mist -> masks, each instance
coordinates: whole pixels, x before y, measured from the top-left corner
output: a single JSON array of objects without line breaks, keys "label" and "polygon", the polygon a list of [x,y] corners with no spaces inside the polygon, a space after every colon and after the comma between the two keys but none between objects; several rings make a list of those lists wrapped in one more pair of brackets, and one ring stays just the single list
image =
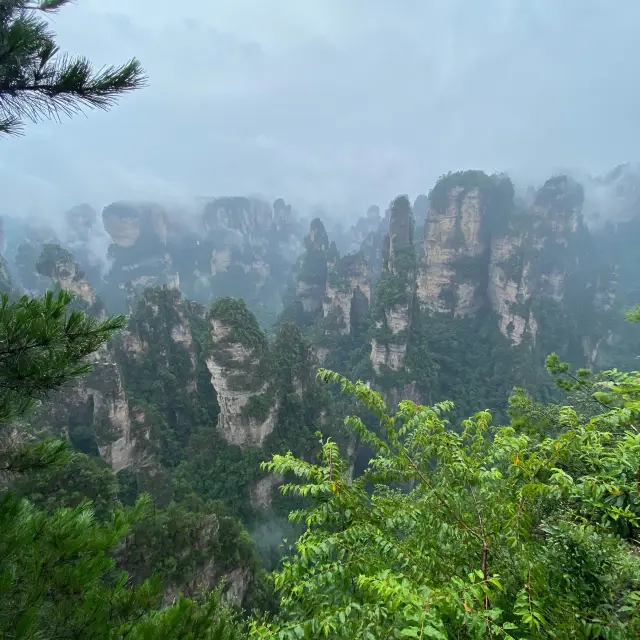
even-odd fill
[{"label": "mist", "polygon": [[536,3],[506,0],[392,3],[385,0],[318,0],[263,3],[256,0],[193,2],[178,6],[169,2],[84,0],[56,15],[54,27],[63,51],[86,54],[97,66],[122,62],[137,55],[150,75],[149,87],[125,98],[110,112],[28,126],[23,138],[3,140],[0,161],[1,215],[50,217],[81,202],[89,202],[98,212],[111,201],[125,199],[190,202],[199,197],[256,193],[271,201],[281,196],[301,211],[318,207],[332,216],[362,216],[371,202],[385,206],[397,193],[426,194],[441,173],[468,168],[509,172],[518,183],[538,185],[561,167],[582,175],[601,175],[622,162],[635,161],[640,143],[640,93],[633,79],[640,75],[640,60],[628,53],[634,50],[640,7],[634,0],[613,3],[541,0]]}]

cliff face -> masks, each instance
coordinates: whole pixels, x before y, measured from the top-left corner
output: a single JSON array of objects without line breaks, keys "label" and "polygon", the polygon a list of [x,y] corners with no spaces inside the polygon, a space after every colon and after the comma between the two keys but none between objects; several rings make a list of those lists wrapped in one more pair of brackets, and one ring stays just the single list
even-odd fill
[{"label": "cliff face", "polygon": [[371,298],[371,291],[368,268],[363,255],[359,252],[341,257],[336,255],[328,265],[327,280],[323,304],[323,316],[334,320],[338,332],[343,335],[352,333],[357,323],[366,316]]},{"label": "cliff face", "polygon": [[108,252],[113,264],[106,278],[111,300],[124,299],[123,291],[138,293],[145,287],[168,284],[177,288],[191,298],[205,305],[220,296],[242,296],[266,324],[280,308],[282,292],[292,265],[300,251],[299,231],[292,208],[279,198],[272,206],[256,198],[222,197],[207,201],[199,213],[165,210],[157,205],[140,203],[113,203],[103,211],[104,226],[113,240]]},{"label": "cliff face", "polygon": [[44,246],[36,267],[38,273],[51,279],[59,287],[70,291],[91,307],[96,304],[97,300],[93,287],[70,253],[58,245],[48,244]]},{"label": "cliff face", "polygon": [[[43,405],[33,420],[33,426],[69,439],[75,447],[87,453],[100,456],[116,472],[134,465],[136,443],[121,371],[112,349],[105,345],[90,357],[89,361],[92,365],[92,370],[88,375],[75,381],[72,387],[58,393],[52,402]],[[97,316],[104,312],[91,286],[69,252],[54,244],[45,244],[36,268],[40,274],[51,279],[56,286],[72,291],[77,297],[73,304],[89,314]]]},{"label": "cliff face", "polygon": [[[515,344],[520,344],[528,335],[534,342],[539,326],[540,300],[549,299],[561,305],[566,293],[566,275],[581,272],[589,250],[586,230],[581,219],[581,209],[584,198],[582,188],[567,176],[559,176],[548,180],[534,196],[530,205],[514,201],[513,186],[507,178],[470,171],[444,176],[430,193],[430,206],[425,225],[424,242],[424,256],[418,278],[417,293],[419,301],[424,308],[463,317],[488,312],[497,314],[500,331]],[[579,287],[588,286],[581,280]]]},{"label": "cliff face", "polygon": [[492,239],[489,272],[488,297],[491,305],[498,315],[499,328],[502,334],[510,337],[514,344],[520,344],[527,332],[535,339],[537,323],[528,304],[535,289],[530,261],[525,261],[523,244],[524,238],[518,235],[506,235]]},{"label": "cliff face", "polygon": [[368,209],[365,216],[359,218],[356,222],[349,230],[344,241],[347,247],[349,253],[357,252],[361,249],[362,245],[372,233],[374,235],[380,226],[382,219],[379,206],[371,205]]},{"label": "cliff face", "polygon": [[151,203],[139,203],[117,202],[109,205],[103,210],[102,216],[104,228],[113,241],[108,250],[108,256],[111,261],[111,268],[106,277],[106,290],[103,294],[111,309],[122,309],[125,298],[131,303],[135,295],[147,287],[167,284],[178,287],[179,277],[172,265],[172,259],[167,247],[168,221],[166,212],[158,205]]},{"label": "cliff face", "polygon": [[[234,197],[226,197],[213,199],[205,207],[203,218],[205,228],[208,233],[224,234],[228,236],[224,244],[243,244],[245,241],[252,245],[262,244],[265,239],[261,232],[269,228],[274,220],[274,214],[272,208],[265,202],[254,198]],[[281,207],[279,205],[279,214],[282,215]]]},{"label": "cliff face", "polygon": [[413,242],[413,219],[410,204],[406,197],[402,196],[393,201],[391,208],[388,234],[385,239],[382,275],[375,291],[372,309],[372,318],[375,328],[374,336],[371,342],[371,364],[375,373],[380,374],[386,368],[398,372],[404,365],[415,298],[416,263]]},{"label": "cliff face", "polygon": [[206,364],[211,376],[211,382],[216,392],[220,409],[217,424],[219,432],[227,442],[243,447],[260,446],[274,429],[277,408],[266,394],[268,387],[268,347],[264,334],[242,300],[223,298],[213,303],[209,314],[210,348],[206,358]]},{"label": "cliff face", "polygon": [[417,292],[420,303],[426,307],[440,312],[453,312],[457,317],[476,313],[483,304],[483,279],[478,277],[488,259],[489,241],[486,212],[493,186],[484,174],[477,172],[465,172],[446,177],[437,184],[430,196],[430,206],[424,229],[424,263],[420,273]]},{"label": "cliff face", "polygon": [[305,240],[305,251],[298,265],[295,289],[296,298],[300,302],[303,312],[312,316],[321,311],[327,283],[327,277],[329,241],[324,225],[318,217],[311,221],[309,233]]},{"label": "cliff face", "polygon": [[138,243],[145,243],[152,247],[165,247],[167,242],[167,223],[166,214],[160,206],[152,203],[147,204],[139,203],[116,202],[107,206],[102,213],[103,224],[105,229],[117,246],[129,249]]},{"label": "cliff face", "polygon": [[116,472],[132,466],[136,459],[135,451],[136,445],[132,429],[132,422],[120,370],[111,352],[105,347],[91,356],[92,371],[77,381],[72,387],[54,395],[51,401],[42,405],[30,420],[31,428],[48,433],[52,433],[69,440],[74,447],[90,455],[99,455]]},{"label": "cliff face", "polygon": [[[561,176],[548,180],[536,194],[531,209],[513,213],[504,232],[494,232],[491,242],[491,252],[487,296],[492,308],[499,316],[500,331],[516,344],[520,344],[526,334],[535,340],[540,320],[536,316],[536,307],[539,313],[540,301],[547,297],[562,306],[566,294],[567,278],[570,273],[577,275],[583,267],[582,263],[587,259],[588,244],[581,218],[581,208],[584,200],[582,188],[568,177]],[[587,282],[573,282],[574,287],[587,287]]]}]

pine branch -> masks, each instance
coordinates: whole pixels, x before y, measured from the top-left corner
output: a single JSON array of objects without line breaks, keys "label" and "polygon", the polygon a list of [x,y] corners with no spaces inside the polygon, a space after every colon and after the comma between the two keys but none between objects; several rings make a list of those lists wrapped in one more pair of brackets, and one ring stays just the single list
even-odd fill
[{"label": "pine branch", "polygon": [[118,96],[145,86],[147,78],[138,60],[134,58],[120,66],[108,66],[95,70],[89,60],[84,56],[74,57],[61,54],[47,22],[38,16],[38,12],[53,13],[68,4],[71,0],[40,0],[36,2],[28,2],[24,0],[0,0],[0,135],[20,135],[23,120],[37,121],[43,118],[59,120],[62,115],[70,116],[80,112],[85,108],[109,109],[117,100]]},{"label": "pine branch", "polygon": [[71,3],[75,0],[40,0],[40,2],[33,4],[29,4],[25,3],[25,9],[32,10],[36,10],[51,13],[55,13],[63,6]]}]

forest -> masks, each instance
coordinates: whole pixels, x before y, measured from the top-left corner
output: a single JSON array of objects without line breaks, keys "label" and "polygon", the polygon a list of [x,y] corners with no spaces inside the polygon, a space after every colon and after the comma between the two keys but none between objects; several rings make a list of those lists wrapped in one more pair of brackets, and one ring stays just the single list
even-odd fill
[{"label": "forest", "polygon": [[[83,203],[66,212],[54,225],[2,215],[0,228],[0,637],[10,639],[295,639],[299,638],[622,639],[640,637],[640,371],[640,293],[637,286],[640,230],[640,174],[624,166],[590,182],[559,173],[525,192],[507,174],[472,170],[449,172],[413,200],[399,194],[383,212],[373,205],[346,230],[329,216],[303,216],[281,198],[271,203],[247,196],[209,198],[185,225],[184,213],[158,203],[116,201],[98,211]],[[148,80],[138,60],[96,71],[88,59],[60,54],[49,21],[69,0],[13,0],[0,6],[0,119],[0,135],[15,136],[27,122],[111,106],[125,94],[144,87]],[[590,226],[584,213],[596,181],[624,213],[616,225]]]}]

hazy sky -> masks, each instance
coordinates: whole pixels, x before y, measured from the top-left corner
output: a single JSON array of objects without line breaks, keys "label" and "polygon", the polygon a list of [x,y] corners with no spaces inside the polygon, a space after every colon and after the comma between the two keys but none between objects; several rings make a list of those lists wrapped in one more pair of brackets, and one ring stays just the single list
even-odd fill
[{"label": "hazy sky", "polygon": [[150,75],[150,87],[126,98],[109,113],[93,112],[68,120],[28,127],[24,138],[0,141],[0,213],[55,212],[85,199],[98,207],[120,198],[158,199],[260,193],[271,199],[281,196],[298,207],[322,202],[330,210],[363,213],[369,203],[386,204],[395,194],[427,192],[440,173],[465,168],[508,171],[538,180],[562,166],[602,172],[618,162],[640,160],[640,57],[636,55],[640,13],[639,0],[270,0],[80,0],[54,18],[62,49],[88,55],[98,65],[121,62],[136,54]]}]

